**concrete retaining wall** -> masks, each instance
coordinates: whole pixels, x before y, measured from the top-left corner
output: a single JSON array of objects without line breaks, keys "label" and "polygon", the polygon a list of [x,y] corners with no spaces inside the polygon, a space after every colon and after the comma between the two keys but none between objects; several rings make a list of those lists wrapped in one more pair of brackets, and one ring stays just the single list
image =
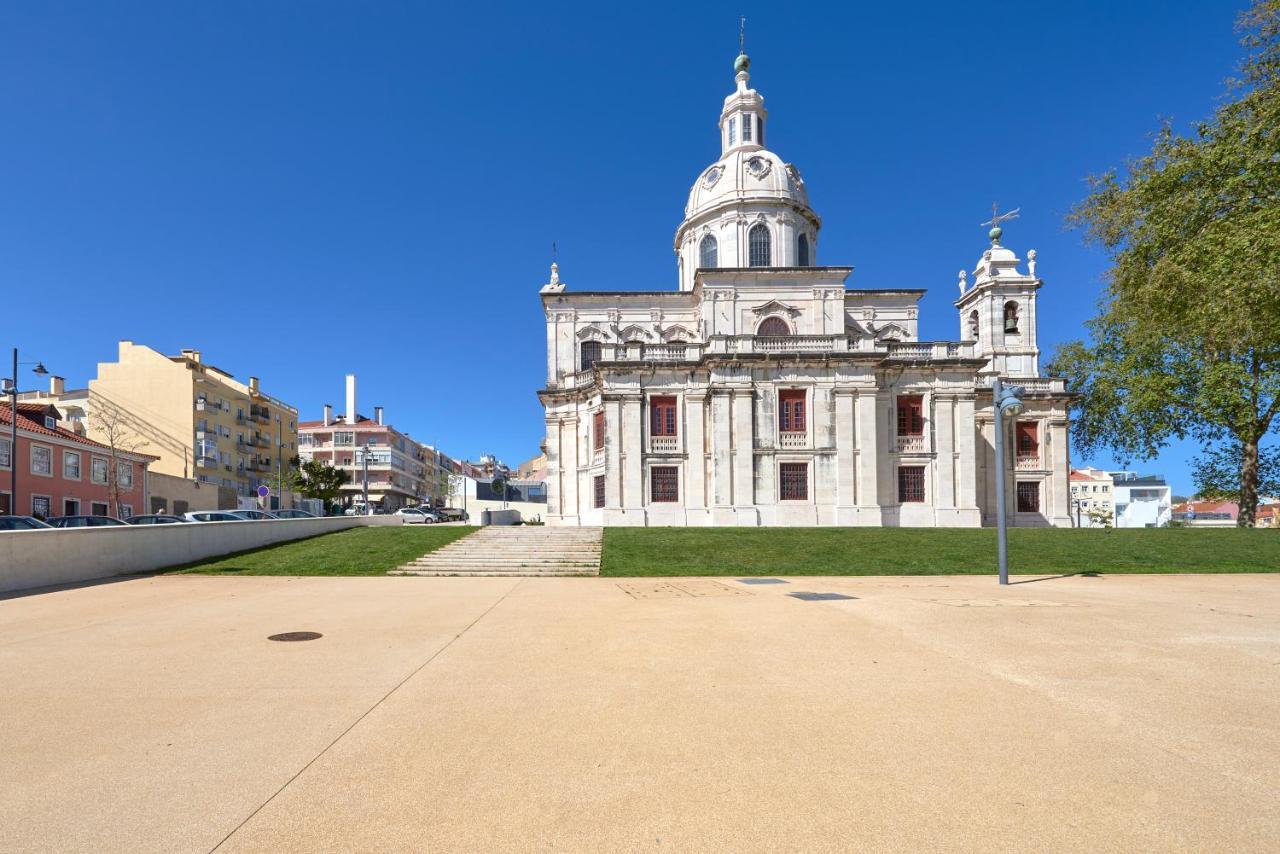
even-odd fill
[{"label": "concrete retaining wall", "polygon": [[277,543],[360,526],[395,526],[403,523],[396,515],[253,521],[57,529],[0,532],[0,593],[155,570]]}]

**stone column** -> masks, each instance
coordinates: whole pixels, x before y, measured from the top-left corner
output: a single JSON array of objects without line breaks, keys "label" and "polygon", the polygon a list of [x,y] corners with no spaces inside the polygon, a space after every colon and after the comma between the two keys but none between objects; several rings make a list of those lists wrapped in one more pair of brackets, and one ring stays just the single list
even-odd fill
[{"label": "stone column", "polygon": [[[978,475],[979,463],[977,447],[977,430],[975,418],[975,402],[972,396],[957,398],[955,410],[956,434],[957,497],[956,507],[966,510],[975,510],[979,509],[978,496]],[[981,524],[980,518],[972,524]]]},{"label": "stone column", "polygon": [[715,506],[728,506],[732,504],[732,459],[730,442],[731,424],[732,393],[726,390],[716,390],[711,393],[711,453],[712,465],[711,480],[712,488],[711,503]]},{"label": "stone column", "polygon": [[1045,498],[1047,506],[1044,510],[1044,514],[1051,524],[1061,527],[1070,527],[1072,523],[1069,495],[1069,447],[1068,426],[1066,421],[1051,420],[1048,424],[1049,446],[1047,453],[1051,454],[1048,467],[1051,472],[1045,483]]},{"label": "stone column", "polygon": [[578,486],[580,475],[579,451],[580,441],[578,433],[579,420],[576,415],[564,419],[560,426],[560,444],[562,464],[564,497],[562,502],[564,516],[575,525],[579,523],[579,505]]},{"label": "stone column", "polygon": [[934,396],[934,425],[936,469],[936,482],[933,503],[936,510],[945,511],[938,516],[938,524],[951,524],[953,514],[949,512],[956,507],[956,482],[955,478],[956,458],[956,442],[954,417],[955,399],[950,396]]},{"label": "stone column", "polygon": [[695,509],[703,509],[707,504],[705,472],[704,413],[705,392],[689,392],[684,395],[684,425],[683,442],[686,453],[686,462],[684,474],[685,493],[683,502],[686,508]]},{"label": "stone column", "polygon": [[561,480],[563,476],[562,461],[559,445],[560,439],[560,431],[558,422],[555,417],[549,415],[545,421],[546,439],[545,443],[548,455],[547,500],[549,516],[563,516]]},{"label": "stone column", "polygon": [[646,436],[642,423],[642,401],[639,395],[625,397],[621,402],[621,435],[623,439],[620,464],[621,482],[621,505],[629,510],[633,509],[638,511],[638,518],[632,521],[636,524],[642,524],[645,501],[642,466],[643,460],[643,444]]},{"label": "stone column", "polygon": [[879,429],[879,418],[878,393],[872,390],[858,391],[856,401],[857,423],[857,444],[859,448],[859,464],[857,490],[860,507],[879,509],[881,502],[879,483],[879,464],[884,442]]},{"label": "stone column", "polygon": [[738,390],[733,393],[733,436],[734,452],[733,503],[738,506],[747,506],[754,505],[754,435],[752,419],[753,394],[748,390]]},{"label": "stone column", "polygon": [[854,412],[856,396],[854,392],[840,390],[835,392],[835,442],[837,451],[836,466],[836,502],[839,506],[850,507],[857,503],[855,486],[856,436]]},{"label": "stone column", "polygon": [[621,451],[623,438],[622,413],[622,405],[620,399],[608,398],[603,403],[605,414],[605,468],[606,488],[605,507],[615,509],[622,506],[622,484]]}]

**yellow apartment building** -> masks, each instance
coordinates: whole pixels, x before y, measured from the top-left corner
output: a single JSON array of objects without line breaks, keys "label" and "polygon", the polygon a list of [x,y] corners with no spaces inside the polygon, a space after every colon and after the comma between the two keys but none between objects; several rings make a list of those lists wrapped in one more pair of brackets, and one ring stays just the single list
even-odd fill
[{"label": "yellow apartment building", "polygon": [[249,377],[247,384],[204,360],[199,350],[183,349],[179,355],[168,356],[143,345],[121,340],[117,361],[98,363],[97,376],[88,383],[88,436],[103,442],[113,425],[133,449],[160,457],[151,467],[152,472],[233,488],[243,500],[255,496],[259,485],[267,485],[285,508],[292,505],[292,495],[276,487],[298,452],[298,409],[263,392],[258,377]]}]

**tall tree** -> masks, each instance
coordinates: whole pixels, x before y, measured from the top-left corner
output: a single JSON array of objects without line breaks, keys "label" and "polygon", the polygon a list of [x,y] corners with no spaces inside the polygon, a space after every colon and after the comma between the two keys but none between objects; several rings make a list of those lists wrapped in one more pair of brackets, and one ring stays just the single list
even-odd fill
[{"label": "tall tree", "polygon": [[350,481],[347,472],[327,464],[319,460],[310,460],[303,462],[296,456],[291,462],[289,473],[292,477],[292,487],[307,497],[319,499],[323,501],[327,509],[333,500],[340,496],[342,486]]},{"label": "tall tree", "polygon": [[1280,156],[1280,0],[1257,0],[1237,21],[1245,51],[1239,78],[1228,81],[1227,97],[1211,116],[1183,136],[1168,122],[1157,133],[1151,153],[1130,163],[1122,176],[1115,170],[1090,178],[1090,195],[1072,210],[1067,220],[1108,252],[1112,263],[1098,316],[1088,323],[1092,342],[1068,342],[1053,357],[1051,369],[1068,377],[1080,398],[1072,436],[1083,453],[1107,447],[1123,458],[1151,458],[1170,438],[1191,438],[1238,448],[1236,464],[1241,526],[1253,525],[1258,499],[1260,445],[1276,427],[1280,404]]},{"label": "tall tree", "polygon": [[[126,456],[146,447],[148,443],[136,435],[126,413],[106,401],[95,400],[89,415],[90,429],[108,449],[107,484],[110,514],[120,518],[122,484],[121,479],[121,465],[125,464],[126,474],[132,479],[132,460]],[[135,508],[135,512],[150,513],[150,507]]]}]

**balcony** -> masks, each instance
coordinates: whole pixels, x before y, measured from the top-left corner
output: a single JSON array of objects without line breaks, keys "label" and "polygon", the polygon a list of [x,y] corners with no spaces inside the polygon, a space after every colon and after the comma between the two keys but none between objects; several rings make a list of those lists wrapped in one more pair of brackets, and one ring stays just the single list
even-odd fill
[{"label": "balcony", "polygon": [[788,431],[779,433],[779,447],[783,449],[800,449],[809,447],[809,436],[807,432],[797,432]]},{"label": "balcony", "polygon": [[[664,362],[696,361],[698,357],[698,347],[691,348],[688,344],[681,343],[677,344],[646,345],[643,349],[642,358],[649,361]],[[688,358],[690,352],[694,353],[692,359]]]},{"label": "balcony", "polygon": [[897,453],[925,453],[927,449],[926,437],[923,434],[919,435],[898,435],[896,441]]},{"label": "balcony", "polygon": [[1043,466],[1040,455],[1038,454],[1020,454],[1015,457],[1015,470],[1020,471],[1030,471],[1041,470]]},{"label": "balcony", "polygon": [[[1008,377],[1002,377],[1002,382],[1005,387],[1020,386],[1029,394],[1065,394],[1067,390],[1065,377],[1032,377],[1028,378]],[[982,387],[990,387],[992,378],[989,374],[978,378],[977,386]]]},{"label": "balcony", "polygon": [[217,457],[197,457],[195,463],[196,466],[202,468],[217,468],[219,464]]},{"label": "balcony", "polygon": [[904,360],[940,360],[962,358],[975,358],[975,342],[892,342],[887,344],[888,358]]},{"label": "balcony", "polygon": [[650,453],[679,453],[679,436],[650,436]]}]

